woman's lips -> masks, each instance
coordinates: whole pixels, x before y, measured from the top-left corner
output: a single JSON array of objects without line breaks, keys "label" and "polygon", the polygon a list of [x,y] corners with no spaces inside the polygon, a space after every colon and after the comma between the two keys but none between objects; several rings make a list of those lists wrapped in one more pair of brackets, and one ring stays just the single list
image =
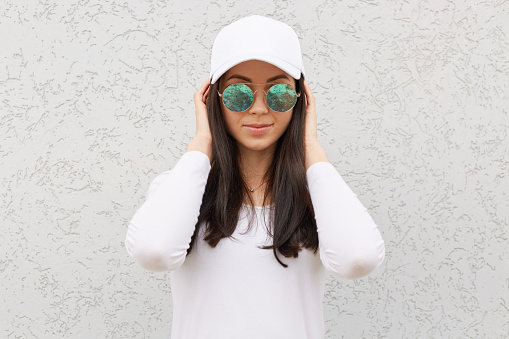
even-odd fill
[{"label": "woman's lips", "polygon": [[272,126],[272,125],[265,124],[263,125],[244,125],[244,126],[251,134],[256,135],[262,135],[268,131]]}]

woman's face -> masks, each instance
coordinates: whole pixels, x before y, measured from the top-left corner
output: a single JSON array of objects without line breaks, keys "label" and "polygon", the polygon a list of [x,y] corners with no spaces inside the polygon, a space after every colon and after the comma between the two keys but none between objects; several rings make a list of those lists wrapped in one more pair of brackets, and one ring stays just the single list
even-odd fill
[{"label": "woman's face", "polygon": [[[254,101],[250,108],[242,112],[235,112],[228,109],[221,100],[221,106],[224,119],[227,127],[227,131],[234,137],[238,144],[240,151],[274,151],[278,140],[287,129],[293,113],[293,107],[291,110],[281,113],[273,111],[267,106],[265,92],[268,91],[271,85],[249,85],[253,92],[257,91],[254,96]],[[239,64],[233,67],[222,76],[219,88],[220,93],[223,93],[224,89],[231,84],[236,83],[279,83],[292,85],[295,89],[295,80],[285,72],[273,65],[262,61],[255,60],[251,60]]]}]

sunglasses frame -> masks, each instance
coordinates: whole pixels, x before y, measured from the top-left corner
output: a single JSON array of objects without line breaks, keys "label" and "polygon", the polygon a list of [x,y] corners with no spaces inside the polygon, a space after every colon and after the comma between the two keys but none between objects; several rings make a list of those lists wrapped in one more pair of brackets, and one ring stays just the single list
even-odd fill
[{"label": "sunglasses frame", "polygon": [[[292,85],[283,83],[233,83],[229,85],[223,90],[223,93],[231,86],[233,85],[237,85],[242,84],[247,86],[251,91],[253,95],[253,100],[250,106],[246,109],[238,112],[234,111],[232,112],[241,113],[247,111],[253,105],[254,101],[254,97],[257,91],[262,90],[265,94],[265,102],[268,107],[267,101],[267,97],[268,93],[271,89],[273,87],[276,85],[286,85],[292,87],[292,88],[295,92],[298,99],[300,97],[301,93],[296,91],[296,90]],[[267,92],[263,89],[257,89],[254,91],[248,86],[246,85],[271,85]],[[284,113],[290,110],[294,107],[295,107],[295,103],[293,106],[286,111],[282,112],[275,111],[273,112],[280,113]],[[222,99],[223,95],[219,90],[217,92],[220,98]],[[269,107],[271,110],[273,109]]]}]

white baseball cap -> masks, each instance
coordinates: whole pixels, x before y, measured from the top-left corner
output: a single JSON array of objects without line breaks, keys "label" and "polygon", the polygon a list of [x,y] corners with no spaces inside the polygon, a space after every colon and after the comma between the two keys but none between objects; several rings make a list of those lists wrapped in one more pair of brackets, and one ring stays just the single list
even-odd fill
[{"label": "white baseball cap", "polygon": [[258,15],[253,15],[241,19],[230,24],[222,29],[216,37],[212,48],[211,61],[210,83],[213,84],[226,72],[234,66],[245,61],[252,60],[260,60],[274,65],[287,73],[296,79],[300,79],[301,73],[304,77],[304,68],[299,40],[293,29],[288,25],[273,19]]}]

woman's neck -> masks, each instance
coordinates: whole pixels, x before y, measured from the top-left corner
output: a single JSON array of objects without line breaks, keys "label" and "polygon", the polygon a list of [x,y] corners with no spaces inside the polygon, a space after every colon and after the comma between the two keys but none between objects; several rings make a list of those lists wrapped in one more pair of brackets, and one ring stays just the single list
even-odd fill
[{"label": "woman's neck", "polygon": [[[255,206],[260,206],[264,204],[264,196],[265,188],[264,177],[268,169],[272,162],[274,155],[274,150],[269,150],[257,151],[246,149],[239,148],[240,153],[239,162],[239,167],[242,175],[248,187],[251,191],[250,194]],[[251,203],[246,196],[244,203],[249,204]],[[270,201],[265,201],[265,204],[270,203]],[[270,199],[270,196],[266,198]]]},{"label": "woman's neck", "polygon": [[259,151],[239,147],[239,151],[240,155],[239,160],[239,166],[242,174],[245,178],[250,179],[257,181],[262,179],[272,162],[275,153],[275,149],[267,149]]}]

